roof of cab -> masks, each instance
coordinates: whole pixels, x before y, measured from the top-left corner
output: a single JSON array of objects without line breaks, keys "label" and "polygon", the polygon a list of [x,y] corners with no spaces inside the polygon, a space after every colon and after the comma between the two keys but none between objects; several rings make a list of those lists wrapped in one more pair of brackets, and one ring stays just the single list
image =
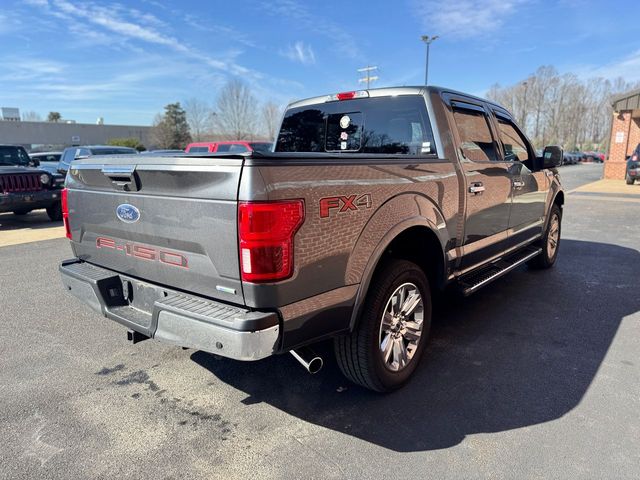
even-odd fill
[{"label": "roof of cab", "polygon": [[[438,86],[404,86],[402,87],[389,87],[370,89],[366,91],[369,93],[369,98],[404,95],[422,95],[427,92],[432,93],[448,93],[461,95],[497,106],[503,108],[502,106],[492,101],[479,97],[452,89]],[[328,94],[326,95],[313,97],[293,102],[287,106],[288,109],[302,107],[326,102],[329,96],[334,94]]]}]

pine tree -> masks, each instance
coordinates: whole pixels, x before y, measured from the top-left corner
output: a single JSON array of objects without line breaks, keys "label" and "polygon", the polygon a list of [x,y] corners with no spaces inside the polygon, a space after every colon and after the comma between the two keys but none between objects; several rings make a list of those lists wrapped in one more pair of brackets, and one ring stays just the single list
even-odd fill
[{"label": "pine tree", "polygon": [[184,149],[191,140],[191,136],[188,123],[186,117],[186,113],[179,102],[165,105],[165,111],[163,115],[159,115],[155,120],[153,133],[154,141],[160,147],[164,149]]}]

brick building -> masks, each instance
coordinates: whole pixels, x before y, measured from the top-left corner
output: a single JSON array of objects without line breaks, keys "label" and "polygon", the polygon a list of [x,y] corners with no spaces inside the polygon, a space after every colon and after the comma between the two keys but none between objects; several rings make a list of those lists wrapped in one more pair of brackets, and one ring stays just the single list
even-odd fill
[{"label": "brick building", "polygon": [[614,112],[612,123],[609,153],[608,158],[605,164],[604,174],[605,178],[618,179],[624,179],[626,170],[626,159],[633,151],[640,142],[640,88],[615,97],[612,102]]}]

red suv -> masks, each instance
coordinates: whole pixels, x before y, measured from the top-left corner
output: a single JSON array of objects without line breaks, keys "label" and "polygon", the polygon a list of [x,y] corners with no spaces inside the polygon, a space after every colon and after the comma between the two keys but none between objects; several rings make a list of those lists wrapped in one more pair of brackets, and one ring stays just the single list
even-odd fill
[{"label": "red suv", "polygon": [[190,153],[210,153],[214,152],[221,153],[242,153],[254,151],[270,151],[272,147],[272,143],[266,142],[229,141],[228,141],[222,141],[218,142],[198,142],[189,144],[184,151]]}]

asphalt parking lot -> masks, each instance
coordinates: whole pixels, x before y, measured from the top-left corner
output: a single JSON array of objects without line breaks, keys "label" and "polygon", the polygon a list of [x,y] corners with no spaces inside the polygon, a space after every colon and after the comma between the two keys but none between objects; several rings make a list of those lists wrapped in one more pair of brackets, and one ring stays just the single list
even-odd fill
[{"label": "asphalt parking lot", "polygon": [[[328,352],[326,367],[314,377],[306,373],[289,354],[253,363],[240,363],[147,340],[134,346],[127,344],[124,328],[94,314],[62,290],[56,265],[71,254],[65,238],[1,245],[0,350],[0,478],[365,478],[638,478],[640,468],[640,296],[637,291],[640,262],[640,226],[636,220],[640,191],[624,195],[574,190],[601,177],[602,165],[580,165],[561,168],[567,192],[560,255],[556,268],[542,272],[522,268],[462,302],[450,297],[438,301],[428,352],[414,380],[398,393],[382,396],[355,387],[342,378]],[[7,224],[18,220],[0,215],[0,239],[10,231],[24,229],[21,238],[30,240],[29,225],[5,230]]]}]

